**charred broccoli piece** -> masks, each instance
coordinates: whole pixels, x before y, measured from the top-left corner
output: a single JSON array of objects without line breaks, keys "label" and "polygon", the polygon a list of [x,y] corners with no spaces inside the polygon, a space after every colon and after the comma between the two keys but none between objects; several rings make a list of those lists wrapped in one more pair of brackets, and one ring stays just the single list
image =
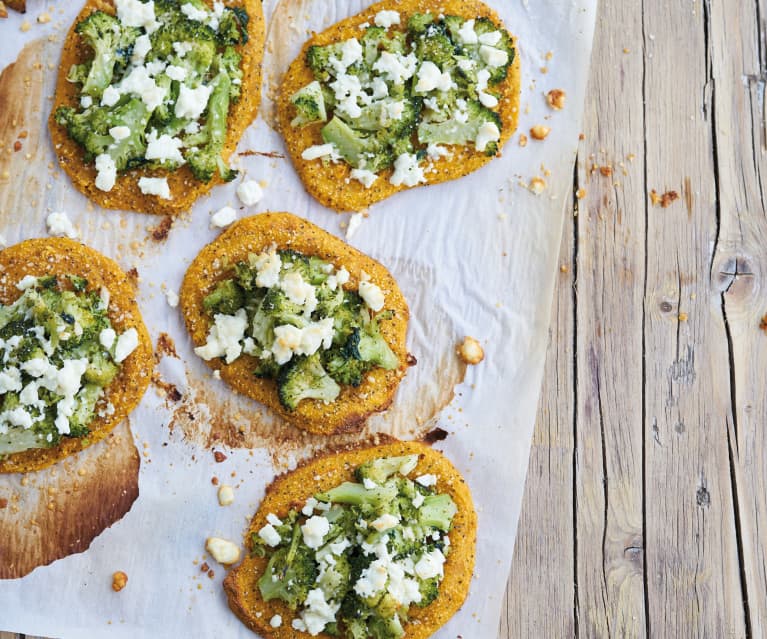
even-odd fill
[{"label": "charred broccoli piece", "polygon": [[221,43],[226,45],[243,44],[248,42],[249,37],[247,29],[249,21],[249,17],[245,9],[238,7],[230,8],[226,7],[219,21],[219,25],[217,33],[217,38]]},{"label": "charred broccoli piece", "polygon": [[428,26],[434,22],[434,16],[430,13],[416,13],[409,18],[407,26],[410,33],[420,34],[425,32]]},{"label": "charred broccoli piece", "polygon": [[[94,55],[90,65],[81,90],[83,94],[95,97],[100,97],[104,90],[111,84],[115,69],[123,70],[129,65],[134,43],[140,33],[139,29],[122,25],[116,17],[100,11],[95,11],[76,25],[75,31],[93,51]],[[82,77],[83,68],[73,73],[79,81]]]},{"label": "charred broccoli piece", "polygon": [[290,411],[295,410],[300,402],[305,399],[312,399],[331,402],[337,398],[341,387],[327,373],[321,363],[319,353],[310,356],[295,356],[281,368],[277,378],[277,387],[279,399],[283,407]]},{"label": "charred broccoli piece", "polygon": [[457,511],[457,506],[449,495],[445,493],[427,495],[419,509],[419,522],[422,526],[426,526],[439,529],[445,531],[449,531],[453,518]]},{"label": "charred broccoli piece", "polygon": [[325,122],[327,119],[327,113],[322,88],[319,82],[315,80],[295,93],[291,97],[291,103],[295,106],[297,115],[291,122],[291,127],[302,127],[317,122]]},{"label": "charred broccoli piece", "polygon": [[217,285],[213,292],[204,298],[203,305],[205,309],[212,315],[218,313],[228,315],[233,315],[236,311],[244,306],[245,299],[243,290],[240,287],[234,280],[224,280]]},{"label": "charred broccoli piece", "polygon": [[418,461],[418,455],[406,455],[393,457],[379,458],[366,462],[358,467],[354,472],[358,480],[362,481],[366,478],[379,484],[383,483],[396,473],[403,475],[409,474],[415,467]]},{"label": "charred broccoli piece", "polygon": [[292,610],[296,610],[300,604],[304,602],[308,593],[314,586],[318,572],[317,565],[314,559],[314,552],[300,542],[301,536],[299,524],[294,524],[292,540],[290,546],[281,548],[274,553],[270,559],[263,575],[258,581],[259,590],[264,601],[279,599],[285,602]]}]

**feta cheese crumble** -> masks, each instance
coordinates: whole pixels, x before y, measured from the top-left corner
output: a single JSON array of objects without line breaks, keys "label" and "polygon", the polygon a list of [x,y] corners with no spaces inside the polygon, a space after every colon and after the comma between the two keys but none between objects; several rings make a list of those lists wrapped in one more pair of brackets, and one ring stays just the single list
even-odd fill
[{"label": "feta cheese crumble", "polygon": [[317,549],[322,545],[324,537],[328,533],[330,529],[328,520],[322,516],[311,516],[301,528],[304,543],[311,549]]},{"label": "feta cheese crumble", "polygon": [[369,189],[378,178],[377,174],[376,174],[371,171],[363,169],[357,169],[355,168],[351,170],[350,177],[364,185],[366,189]]},{"label": "feta cheese crumble", "polygon": [[168,183],[166,177],[158,178],[140,177],[138,182],[139,190],[144,194],[157,196],[163,199],[169,200],[172,199]]},{"label": "feta cheese crumble", "polygon": [[53,212],[46,217],[46,226],[49,234],[53,236],[62,237],[66,237],[70,239],[75,239],[79,236],[71,221],[65,212]]},{"label": "feta cheese crumble", "polygon": [[236,193],[241,202],[246,206],[252,206],[258,203],[263,198],[263,191],[259,183],[254,180],[245,180],[236,188]]},{"label": "feta cheese crumble", "polygon": [[361,281],[358,290],[360,296],[365,302],[370,309],[376,312],[382,310],[385,302],[384,294],[378,286],[368,281]]},{"label": "feta cheese crumble", "polygon": [[321,158],[328,157],[331,159],[335,159],[339,157],[333,144],[329,143],[321,145],[316,145],[309,147],[302,152],[302,159],[309,161]]},{"label": "feta cheese crumble", "polygon": [[394,25],[400,24],[400,16],[399,12],[390,10],[381,10],[375,16],[374,21],[375,25],[387,29]]},{"label": "feta cheese crumble", "polygon": [[239,546],[228,540],[216,537],[209,537],[206,541],[206,549],[215,561],[224,565],[230,565],[239,561],[241,552]]},{"label": "feta cheese crumble", "polygon": [[95,186],[102,191],[110,191],[114,186],[116,180],[117,172],[115,163],[109,154],[100,154],[95,159],[95,167],[97,171],[97,175],[95,181]]},{"label": "feta cheese crumble", "polygon": [[424,175],[423,169],[420,166],[416,155],[405,153],[397,157],[394,166],[394,172],[390,178],[390,183],[395,186],[406,185],[404,186],[412,187],[427,181]]},{"label": "feta cheese crumble", "polygon": [[225,206],[212,214],[210,221],[210,228],[224,228],[232,224],[236,220],[237,214],[233,207]]}]

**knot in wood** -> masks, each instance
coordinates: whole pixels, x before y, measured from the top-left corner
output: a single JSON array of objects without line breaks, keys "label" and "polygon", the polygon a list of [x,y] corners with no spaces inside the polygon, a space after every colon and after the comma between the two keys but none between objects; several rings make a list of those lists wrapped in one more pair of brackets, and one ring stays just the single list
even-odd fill
[{"label": "knot in wood", "polygon": [[713,284],[718,291],[733,296],[744,297],[750,292],[753,287],[754,281],[754,273],[750,258],[747,256],[727,256],[718,261],[718,265],[712,270],[712,276],[714,280]]}]

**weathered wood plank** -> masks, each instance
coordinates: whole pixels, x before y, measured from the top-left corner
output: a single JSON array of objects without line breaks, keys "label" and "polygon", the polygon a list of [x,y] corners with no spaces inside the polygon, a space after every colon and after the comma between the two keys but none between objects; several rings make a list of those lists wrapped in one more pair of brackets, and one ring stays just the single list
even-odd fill
[{"label": "weathered wood plank", "polygon": [[[626,2],[601,3],[584,124],[585,141],[578,167],[578,184],[587,190],[577,221],[576,382],[576,438],[577,612],[579,637],[645,637],[646,631],[643,567],[642,366],[642,283],[644,279],[644,187],[641,151],[644,132],[641,78],[642,74],[642,3]],[[637,156],[633,162],[626,158],[632,154]]]},{"label": "weathered wood plank", "polygon": [[[574,382],[573,375],[574,301],[573,280],[574,220],[571,205],[567,210],[560,252],[561,269],[554,299],[543,387],[532,444],[523,508],[520,519],[515,547],[515,559],[507,589],[507,607],[501,619],[500,636],[509,638],[538,637],[563,638],[575,636],[574,590],[575,582],[575,541],[573,495],[574,432],[573,428]],[[542,603],[554,614],[543,614]]]},{"label": "weathered wood plank", "polygon": [[643,30],[646,37],[645,92],[646,168],[647,186],[661,193],[672,188],[683,197],[666,209],[647,204],[644,354],[646,359],[645,392],[645,479],[647,595],[652,637],[746,637],[729,460],[728,431],[731,422],[728,347],[720,294],[710,286],[709,275],[718,226],[711,103],[711,63],[709,46],[712,28],[709,3],[653,3],[653,11],[646,11]]},{"label": "weathered wood plank", "polygon": [[767,633],[767,537],[764,531],[767,521],[767,392],[767,336],[759,330],[760,319],[767,313],[767,231],[765,192],[767,185],[767,132],[765,128],[764,93],[767,80],[767,54],[764,37],[766,3],[743,0],[737,2],[712,4],[710,18],[711,84],[719,209],[719,230],[711,271],[714,293],[719,292],[730,349],[732,419],[728,420],[731,463],[733,467],[733,488],[737,495],[735,513],[743,576],[747,627],[752,637],[764,637]]}]

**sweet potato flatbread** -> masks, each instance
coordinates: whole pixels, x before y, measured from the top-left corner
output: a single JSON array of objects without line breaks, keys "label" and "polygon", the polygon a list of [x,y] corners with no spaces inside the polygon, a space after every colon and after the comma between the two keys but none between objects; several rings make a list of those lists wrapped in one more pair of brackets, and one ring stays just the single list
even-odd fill
[{"label": "sweet potato flatbread", "polygon": [[[77,26],[97,10],[114,16],[116,3],[109,0],[88,0],[66,35],[49,126],[57,158],[78,189],[97,204],[107,208],[173,215],[189,209],[197,198],[235,174],[225,165],[242,135],[255,117],[260,101],[261,69],[265,32],[262,4],[259,0],[235,0],[203,4],[201,0],[158,0],[153,6],[160,21],[162,12],[181,9],[188,18],[163,43],[146,15],[146,4],[137,0],[122,0],[129,22],[134,26],[129,45],[114,64],[115,74],[123,72],[122,86],[103,88],[104,81],[91,77],[88,63],[94,52],[85,40],[109,27],[98,24],[89,29]],[[105,105],[121,113],[107,123],[102,114],[86,116],[85,129],[98,129],[98,135],[82,131],[78,118],[83,109],[92,110]],[[228,40],[210,27],[222,22],[221,15],[237,17]],[[194,36],[213,44],[206,50],[200,50]],[[147,122],[141,103],[153,113]],[[115,162],[98,158],[110,154],[118,158]],[[70,129],[91,151],[73,139]],[[236,11],[221,13],[225,5]],[[225,100],[224,82],[230,89]],[[218,81],[223,69],[228,77]],[[233,59],[232,55],[240,56],[239,66]],[[205,69],[200,78],[194,71]]]},{"label": "sweet potato flatbread", "polygon": [[[391,632],[374,636],[397,636],[401,627],[406,639],[424,639],[431,636],[457,612],[467,596],[474,566],[477,520],[469,489],[458,471],[441,453],[417,442],[398,442],[349,450],[317,458],[281,476],[271,484],[245,535],[246,557],[223,581],[230,608],[251,630],[271,639],[288,639],[304,636],[368,637],[371,626]],[[381,495],[395,495],[400,505],[382,504]],[[285,546],[296,547],[290,560],[286,558]],[[349,526],[360,532],[360,538],[351,532]]]},{"label": "sweet potato flatbread", "polygon": [[278,124],[291,158],[308,192],[324,205],[340,211],[358,211],[407,188],[455,179],[477,170],[495,157],[516,129],[519,105],[520,71],[515,38],[507,33],[495,11],[479,1],[443,0],[379,2],[363,12],[338,23],[309,40],[284,76],[277,103]]},{"label": "sweet potato flatbread", "polygon": [[152,345],[141,317],[129,279],[116,263],[92,249],[69,239],[52,238],[28,240],[0,251],[0,346],[5,356],[0,376],[0,451],[0,473],[25,472],[44,468],[101,440],[132,411],[143,395],[150,380],[152,365]]},{"label": "sweet potato flatbread", "polygon": [[180,295],[180,305],[197,354],[235,390],[264,404],[295,426],[312,432],[325,434],[358,429],[372,413],[387,409],[407,368],[406,335],[409,316],[408,306],[394,278],[382,265],[316,226],[289,213],[267,213],[240,220],[200,252],[186,272]]}]

